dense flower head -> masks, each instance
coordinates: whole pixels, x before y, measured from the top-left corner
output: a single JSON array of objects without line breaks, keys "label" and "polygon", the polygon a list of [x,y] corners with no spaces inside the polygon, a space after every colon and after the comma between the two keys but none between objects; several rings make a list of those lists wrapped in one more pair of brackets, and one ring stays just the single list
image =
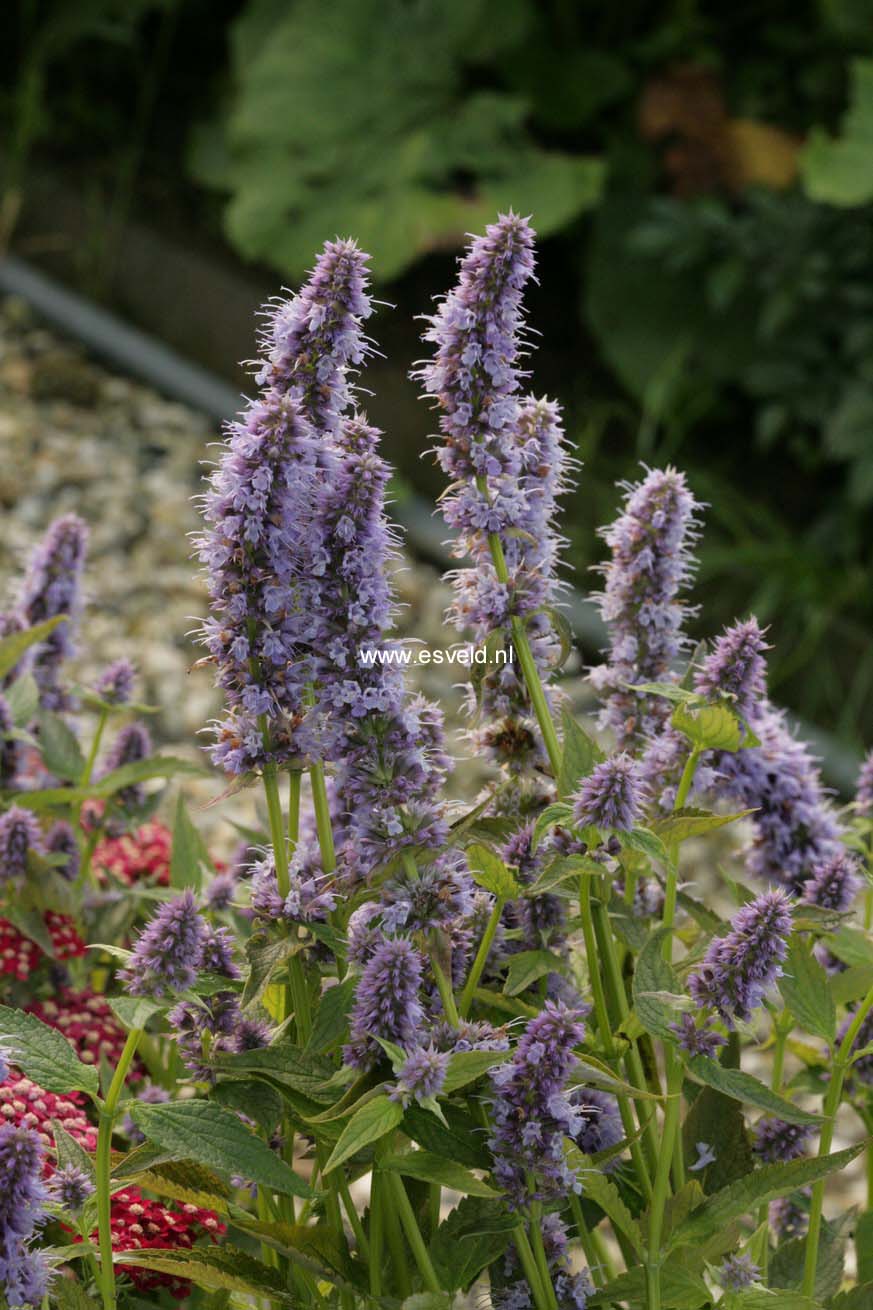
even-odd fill
[{"label": "dense flower head", "polygon": [[219,974],[231,979],[240,979],[240,971],[234,959],[234,939],[232,931],[226,927],[215,927],[206,924],[202,937],[202,953],[200,966],[203,970]]},{"label": "dense flower head", "polygon": [[38,1135],[44,1152],[51,1153],[54,1149],[52,1122],[58,1122],[86,1151],[93,1152],[97,1144],[97,1131],[85,1115],[83,1095],[74,1092],[60,1095],[47,1091],[32,1080],[23,1076],[13,1069],[0,1086],[0,1122],[32,1130]]},{"label": "dense flower head", "polygon": [[48,1279],[48,1271],[42,1255],[30,1248],[30,1241],[45,1221],[48,1193],[42,1179],[44,1163],[42,1145],[37,1134],[28,1128],[0,1122],[0,1177],[4,1185],[0,1189],[0,1285],[10,1306],[38,1306],[45,1295]]},{"label": "dense flower head", "polygon": [[92,866],[100,878],[109,874],[130,886],[143,882],[159,886],[169,886],[172,834],[167,826],[157,821],[148,821],[132,832],[102,838],[96,845],[92,859]]},{"label": "dense flower head", "polygon": [[757,1157],[765,1164],[788,1162],[803,1156],[808,1147],[814,1131],[813,1126],[793,1124],[780,1119],[767,1117],[759,1120],[754,1129],[754,1150]]},{"label": "dense flower head", "polygon": [[[576,1062],[573,1047],[584,1038],[581,1012],[547,1000],[541,1013],[530,1021],[510,1060],[491,1072],[495,1090],[492,1115],[495,1128],[489,1143],[494,1156],[494,1175],[514,1203],[521,1204],[538,1196],[550,1196],[580,1190],[579,1181],[568,1167],[564,1152],[564,1136],[573,1137],[579,1124],[579,1112],[565,1094],[566,1081]],[[529,1193],[529,1176],[535,1177],[536,1195]]]},{"label": "dense flower head", "polygon": [[590,775],[584,779],[574,799],[574,819],[578,827],[592,826],[620,831],[629,831],[639,817],[644,800],[639,767],[629,754],[621,752],[595,765]]},{"label": "dense flower head", "polygon": [[232,904],[237,891],[237,879],[232,869],[220,869],[209,882],[204,891],[204,903],[207,909],[216,914],[229,909]]},{"label": "dense flower head", "polygon": [[346,1062],[360,1069],[370,1068],[382,1058],[383,1052],[375,1038],[379,1037],[398,1045],[405,1050],[419,1044],[424,1013],[419,995],[423,973],[423,959],[407,938],[398,937],[380,941],[365,965],[357,986],[355,1001],[350,1022],[350,1041],[343,1052]]},{"label": "dense flower head", "polygon": [[[117,1065],[125,1044],[126,1032],[104,996],[88,989],[78,990],[62,987],[51,997],[33,1002],[26,1008],[44,1023],[65,1035],[81,1062],[98,1066],[102,1059],[110,1068]],[[140,1067],[135,1060],[128,1078],[140,1076]]]},{"label": "dense flower head", "polygon": [[[584,1087],[574,1100],[578,1121],[574,1138],[576,1144],[584,1154],[591,1156],[607,1150],[623,1140],[624,1132],[617,1103],[614,1097],[595,1088]],[[608,1171],[617,1162],[609,1161],[603,1167]]]},{"label": "dense flower head", "polygon": [[866,755],[859,771],[856,788],[855,805],[856,811],[864,817],[873,818],[873,748]]},{"label": "dense flower head", "polygon": [[89,1174],[73,1163],[69,1163],[55,1170],[51,1182],[51,1191],[52,1199],[68,1211],[75,1211],[80,1209],[88,1198],[95,1193],[95,1186]]},{"label": "dense flower head", "polygon": [[792,925],[791,901],[784,891],[777,889],[763,894],[742,907],[733,919],[730,930],[726,935],[713,940],[702,963],[690,976],[688,982],[690,993],[699,1006],[714,1006],[726,1024],[732,1027],[736,1019],[746,1020],[761,1003],[766,990],[782,973],[781,964],[787,953],[787,941]]},{"label": "dense flower head", "polygon": [[390,1097],[405,1106],[413,1101],[423,1101],[437,1096],[443,1087],[451,1052],[438,1050],[434,1045],[416,1047],[407,1053],[407,1058],[398,1071],[396,1084],[389,1093]]},{"label": "dense flower head", "polygon": [[[141,1250],[190,1250],[198,1239],[209,1237],[213,1242],[226,1231],[226,1226],[213,1211],[182,1203],[167,1204],[146,1198],[136,1187],[127,1187],[112,1196],[110,1225],[112,1246],[114,1253]],[[161,1273],[137,1266],[118,1263],[115,1269],[129,1277],[135,1288],[141,1293],[165,1289],[176,1299],[183,1300],[190,1293],[191,1283],[175,1274]],[[91,1236],[96,1245],[96,1231]]]},{"label": "dense flower head", "polygon": [[6,789],[12,786],[18,770],[19,744],[12,735],[14,728],[13,716],[6,697],[0,694],[0,788]]},{"label": "dense flower head", "polygon": [[857,859],[845,851],[841,850],[814,867],[810,878],[804,883],[802,898],[806,903],[839,912],[848,911],[862,885]]},{"label": "dense flower head", "polygon": [[289,863],[289,893],[283,898],[279,891],[273,851],[269,851],[255,865],[251,880],[251,906],[262,918],[292,922],[323,922],[335,907],[336,897],[323,881],[306,873],[296,852]]},{"label": "dense flower head", "polygon": [[708,1024],[699,1027],[692,1014],[686,1011],[682,1013],[680,1020],[670,1025],[672,1031],[677,1034],[679,1046],[691,1056],[703,1055],[714,1059],[719,1047],[726,1045],[726,1039]]},{"label": "dense flower head", "polygon": [[[124,766],[140,762],[148,758],[152,753],[152,744],[149,732],[143,723],[133,722],[122,728],[117,735],[103,761],[99,775],[103,777]],[[145,796],[142,784],[136,783],[121,788],[115,794],[117,801],[126,808],[133,808],[142,804]]]},{"label": "dense flower head", "polygon": [[766,697],[766,663],[765,652],[768,648],[762,631],[756,619],[752,617],[729,628],[718,638],[713,649],[704,659],[694,678],[695,690],[713,700],[726,695],[741,715],[747,718]]},{"label": "dense flower head", "polygon": [[460,1053],[476,1050],[508,1051],[511,1046],[505,1028],[496,1028],[489,1022],[482,1020],[469,1020],[461,1019],[456,1027],[446,1021],[437,1024],[431,1034],[431,1040],[438,1049],[454,1053]]},{"label": "dense flower head", "polygon": [[134,665],[130,660],[123,658],[108,665],[99,676],[94,688],[98,697],[106,703],[118,706],[126,704],[131,700],[133,694],[136,672]]},{"label": "dense flower head", "polygon": [[64,857],[65,863],[54,865],[62,875],[70,881],[74,881],[79,871],[80,863],[80,851],[73,828],[67,821],[60,819],[53,823],[46,834],[45,842],[46,852],[51,855]]},{"label": "dense flower head", "polygon": [[663,470],[649,470],[639,484],[625,484],[624,511],[602,534],[611,552],[611,559],[603,568],[605,583],[599,610],[610,631],[609,662],[592,671],[591,682],[607,697],[601,717],[603,726],[613,729],[620,747],[627,747],[659,730],[669,715],[670,703],[664,698],[630,690],[624,685],[676,680],[672,664],[688,645],[681,631],[689,609],[680,597],[695,569],[690,547],[695,537],[696,513],[699,507],[682,474],[669,467]]},{"label": "dense flower head", "polygon": [[60,615],[68,616],[30,653],[29,666],[39,688],[41,705],[50,710],[62,710],[68,707],[68,697],[60,685],[59,676],[62,663],[72,655],[75,631],[82,606],[82,577],[87,549],[88,531],[86,524],[72,513],[56,519],[31,555],[21,591],[19,610],[28,628]]},{"label": "dense flower head", "polygon": [[[670,813],[674,807],[677,793],[691,749],[691,744],[687,736],[668,723],[646,742],[640,765],[640,772],[645,791],[656,809],[663,813]],[[694,774],[691,796],[701,797],[709,795],[717,785],[720,777],[717,765],[720,755],[708,750],[699,757]]]},{"label": "dense flower head", "polygon": [[[38,943],[26,936],[10,921],[0,918],[0,975],[12,976],[20,981],[27,981],[31,976],[48,958]],[[86,944],[80,935],[75,923],[71,918],[53,911],[46,911],[43,916],[43,921],[51,941],[55,960],[60,961],[85,956]]]},{"label": "dense flower head", "polygon": [[770,1225],[776,1238],[780,1241],[803,1236],[807,1230],[809,1218],[808,1209],[809,1189],[807,1188],[787,1196],[778,1198],[770,1203],[768,1215]]},{"label": "dense flower head", "polygon": [[438,926],[445,926],[455,919],[468,917],[472,912],[475,887],[466,869],[461,866],[458,858],[443,856],[416,877],[403,877],[386,882],[382,887],[381,904],[382,926],[389,935],[400,931],[425,933]]},{"label": "dense flower head", "polygon": [[39,822],[34,812],[14,803],[0,818],[0,883],[26,877],[28,870],[28,855],[32,852],[36,854],[45,854],[45,843]]},{"label": "dense flower head", "polygon": [[250,1041],[246,1030],[246,1045],[240,1043],[240,1028],[244,1021],[238,997],[230,991],[217,993],[207,998],[180,1001],[169,1011],[168,1021],[187,1069],[200,1081],[214,1081],[214,1064],[216,1056],[221,1052],[249,1049],[266,1044],[266,1040]]},{"label": "dense flower head", "polygon": [[750,816],[754,837],[745,858],[748,871],[763,881],[780,883],[796,894],[803,894],[805,884],[818,867],[841,851],[841,828],[826,795],[816,763],[805,744],[794,737],[786,724],[784,714],[767,705],[754,718],[752,726],[762,745],[732,753],[722,753],[718,760],[722,794],[741,807],[756,811]]},{"label": "dense flower head", "polygon": [[184,990],[193,983],[202,960],[205,926],[200,916],[191,889],[186,889],[181,895],[161,905],[137,939],[130,961],[119,975],[131,995],[159,998]]},{"label": "dense flower head", "polygon": [[752,1257],[748,1254],[728,1256],[723,1262],[719,1270],[719,1275],[722,1285],[726,1288],[732,1290],[740,1290],[753,1284],[761,1278],[761,1268],[752,1261]]}]

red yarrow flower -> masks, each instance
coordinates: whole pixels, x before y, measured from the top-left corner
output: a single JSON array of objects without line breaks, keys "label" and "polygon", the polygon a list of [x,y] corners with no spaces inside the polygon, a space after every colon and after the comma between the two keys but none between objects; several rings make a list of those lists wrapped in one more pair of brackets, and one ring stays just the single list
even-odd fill
[{"label": "red yarrow flower", "polygon": [[[97,1129],[87,1118],[84,1109],[84,1097],[79,1093],[70,1093],[62,1096],[45,1090],[38,1084],[12,1069],[4,1082],[0,1083],[0,1121],[31,1129],[39,1135],[47,1155],[54,1153],[54,1140],[51,1121],[57,1121],[86,1151],[95,1152],[97,1144]],[[47,1157],[46,1170],[51,1173],[53,1165]]]},{"label": "red yarrow flower", "polygon": [[[80,991],[64,988],[55,997],[30,1004],[27,1009],[45,1024],[58,1030],[65,1036],[81,1061],[86,1064],[99,1065],[102,1056],[110,1067],[117,1065],[126,1041],[125,1030],[113,1013],[105,997],[86,989]],[[132,1076],[141,1077],[141,1069],[132,1070]]]},{"label": "red yarrow flower", "polygon": [[[38,944],[20,932],[9,920],[0,919],[0,975],[10,975],[21,981],[26,981],[47,957]],[[73,920],[67,916],[49,910],[44,916],[44,922],[52,942],[55,958],[61,960],[84,956],[87,947],[79,933]]]},{"label": "red yarrow flower", "polygon": [[131,886],[144,881],[160,886],[168,886],[170,881],[170,864],[172,837],[170,830],[159,822],[150,821],[140,826],[136,831],[118,836],[105,838],[98,843],[94,852],[92,864],[98,875],[110,874]]},{"label": "red yarrow flower", "polygon": [[[131,1187],[115,1194],[112,1200],[110,1221],[113,1252],[143,1250],[191,1249],[197,1239],[208,1237],[213,1241],[226,1232],[226,1226],[213,1211],[196,1207],[190,1204],[168,1205],[144,1197],[137,1188]],[[127,1275],[138,1290],[143,1293],[165,1287],[175,1299],[183,1299],[191,1292],[190,1282],[175,1275],[163,1273],[136,1266],[119,1263],[116,1268]],[[91,1239],[97,1241],[96,1229]]]}]

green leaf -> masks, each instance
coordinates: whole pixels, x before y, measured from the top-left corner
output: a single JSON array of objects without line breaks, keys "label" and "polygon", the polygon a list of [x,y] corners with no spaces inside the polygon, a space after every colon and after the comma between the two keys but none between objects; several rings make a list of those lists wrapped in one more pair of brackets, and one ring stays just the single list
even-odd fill
[{"label": "green leaf", "polygon": [[92,1095],[98,1093],[98,1077],[96,1069],[81,1063],[67,1040],[59,1031],[44,1024],[32,1015],[22,1011],[0,1006],[0,1043],[9,1053],[14,1064],[27,1076],[46,1090],[61,1094],[80,1090]]},{"label": "green leaf", "polygon": [[432,1114],[417,1105],[411,1105],[406,1109],[402,1126],[403,1132],[426,1150],[471,1167],[486,1169],[490,1167],[491,1161],[490,1154],[484,1144],[480,1120],[448,1102],[442,1107],[446,1123],[442,1123]]},{"label": "green leaf", "polygon": [[58,1277],[53,1280],[51,1292],[51,1301],[57,1310],[100,1310],[101,1302],[89,1296],[82,1285],[76,1278],[66,1277]]},{"label": "green leaf", "polygon": [[696,837],[745,817],[754,811],[746,810],[726,815],[715,814],[704,810],[685,807],[663,817],[652,820],[652,831],[666,843],[680,844],[689,838]]},{"label": "green leaf", "polygon": [[213,1102],[201,1100],[189,1100],[157,1105],[135,1102],[130,1109],[133,1120],[149,1140],[183,1158],[191,1158],[222,1174],[240,1174],[253,1182],[286,1195],[308,1197],[311,1193],[308,1186],[265,1142],[250,1131],[234,1113]]},{"label": "green leaf", "polygon": [[700,1055],[686,1059],[687,1068],[692,1078],[723,1093],[743,1103],[753,1105],[789,1122],[799,1124],[816,1124],[821,1122],[820,1116],[804,1111],[773,1091],[753,1076],[738,1069],[728,1068],[705,1056]]},{"label": "green leaf", "polygon": [[265,1081],[254,1080],[240,1081],[231,1080],[219,1081],[212,1091],[213,1098],[226,1107],[244,1114],[253,1119],[268,1134],[273,1133],[282,1118],[282,1099],[278,1092]]},{"label": "green leaf", "polygon": [[103,777],[89,788],[90,793],[101,798],[109,797],[121,789],[138,783],[156,779],[166,779],[181,775],[204,775],[207,771],[200,766],[180,758],[169,756],[156,755],[147,759],[123,765]]},{"label": "green leaf", "polygon": [[863,998],[873,985],[873,964],[850,966],[843,970],[828,977],[828,989],[834,1005],[843,1006]]},{"label": "green leaf", "polygon": [[172,835],[170,874],[170,883],[173,888],[182,889],[189,887],[197,891],[201,887],[203,869],[211,867],[211,862],[202,838],[189,817],[183,796],[178,796]]},{"label": "green leaf", "polygon": [[508,1058],[510,1053],[506,1051],[471,1050],[459,1052],[452,1055],[449,1062],[443,1086],[443,1093],[448,1094],[465,1086],[487,1073]]},{"label": "green leaf", "polygon": [[800,1026],[806,1031],[825,1040],[829,1045],[833,1044],[836,1031],[836,1009],[828,984],[828,976],[813,955],[810,948],[795,934],[790,938],[788,955],[784,967],[784,972],[778,983],[783,999]]},{"label": "green leaf", "polygon": [[598,1205],[629,1242],[638,1256],[643,1257],[643,1241],[639,1226],[621,1196],[616,1185],[590,1157],[585,1155],[572,1143],[566,1142],[565,1149],[567,1164],[582,1184],[584,1196]]},{"label": "green leaf", "polygon": [[286,1290],[284,1278],[247,1253],[226,1243],[220,1245],[183,1251],[168,1249],[133,1250],[124,1252],[124,1264],[186,1279],[209,1292],[225,1290],[266,1301],[289,1310],[299,1310],[299,1298]]},{"label": "green leaf", "polygon": [[308,1051],[303,1051],[285,1041],[280,1041],[268,1047],[222,1057],[218,1068],[225,1074],[262,1076],[279,1085],[291,1088],[310,1099],[330,1103],[334,1098],[330,1091],[324,1092],[323,1088],[333,1071],[332,1065],[323,1058]]},{"label": "green leaf", "polygon": [[545,833],[555,826],[573,826],[573,811],[571,806],[561,801],[547,806],[537,815],[531,841],[531,848],[534,852],[538,847]]},{"label": "green leaf", "polygon": [[690,1106],[682,1128],[683,1146],[686,1159],[691,1165],[697,1157],[696,1143],[704,1142],[714,1150],[715,1161],[695,1174],[707,1194],[714,1193],[752,1171],[755,1166],[755,1159],[746,1129],[742,1108],[739,1102],[708,1086],[702,1089]]},{"label": "green leaf", "polygon": [[838,1294],[829,1302],[829,1310],[870,1310],[873,1305],[873,1281],[869,1281],[854,1288]]},{"label": "green leaf", "polygon": [[488,847],[474,842],[465,849],[472,877],[477,884],[501,900],[511,899],[520,896],[522,889],[515,878],[500,857]]},{"label": "green leaf", "polygon": [[23,728],[31,722],[39,708],[39,688],[32,674],[25,674],[17,679],[4,694],[8,704],[13,724],[17,728]]},{"label": "green leaf", "polygon": [[49,773],[61,779],[78,783],[82,775],[85,763],[77,738],[62,718],[58,715],[41,709],[37,715],[39,743],[43,761]]},{"label": "green leaf", "polygon": [[250,966],[242,997],[242,1006],[247,1008],[259,1002],[275,973],[286,964],[290,958],[302,949],[302,943],[289,936],[272,939],[267,933],[258,931],[254,933],[246,942],[245,949]]},{"label": "green leaf", "polygon": [[530,897],[542,895],[553,890],[571,880],[578,883],[579,877],[603,875],[603,865],[586,855],[569,855],[558,857],[549,864],[537,880],[525,890],[525,894]]},{"label": "green leaf", "polygon": [[381,1139],[398,1125],[403,1117],[403,1111],[398,1103],[389,1099],[387,1095],[380,1095],[361,1106],[344,1128],[323,1171],[327,1174],[367,1146]]},{"label": "green leaf", "polygon": [[563,749],[558,784],[558,794],[562,797],[571,796],[578,788],[581,781],[590,774],[596,763],[601,762],[605,756],[597,744],[582,728],[568,709],[564,708],[562,715],[563,733]]},{"label": "green leaf", "polygon": [[666,848],[660,837],[653,832],[643,827],[637,827],[627,832],[622,832],[618,835],[623,847],[644,855],[649,859],[667,865],[671,863],[670,857]]},{"label": "green leaf", "polygon": [[858,1156],[864,1148],[862,1144],[822,1157],[763,1166],[726,1187],[707,1200],[706,1204],[690,1216],[671,1236],[670,1247],[699,1242],[710,1234],[718,1231],[735,1218],[751,1212],[764,1203],[789,1193],[843,1168]]},{"label": "green leaf", "polygon": [[258,1238],[261,1243],[279,1252],[320,1280],[327,1280],[337,1286],[347,1287],[345,1280],[348,1263],[347,1255],[340,1246],[335,1232],[324,1223],[304,1224],[257,1220],[240,1212],[234,1212],[232,1219],[233,1226],[242,1232]]},{"label": "green leaf", "polygon": [[687,911],[696,922],[709,934],[720,935],[727,931],[728,926],[720,916],[708,907],[683,891],[679,891],[677,897],[678,904]]},{"label": "green leaf", "polygon": [[[819,1237],[814,1294],[819,1301],[824,1301],[839,1291],[843,1278],[846,1238],[837,1225],[823,1221]],[[769,1282],[771,1286],[790,1289],[795,1293],[802,1287],[806,1254],[807,1238],[805,1236],[782,1242],[774,1253],[769,1268]]]},{"label": "green leaf", "polygon": [[466,1290],[482,1271],[501,1257],[511,1241],[511,1233],[517,1221],[507,1210],[503,1203],[467,1197],[463,1199],[440,1225],[430,1248],[430,1254],[441,1285],[449,1291]]},{"label": "green leaf", "polygon": [[660,928],[649,937],[638,958],[633,979],[633,995],[634,1011],[646,1031],[665,1040],[675,1042],[677,1036],[670,1027],[679,1018],[675,1005],[663,998],[679,993],[679,986],[673,970],[662,954],[665,930]]},{"label": "green leaf", "polygon": [[0,679],[5,678],[15,667],[30,647],[45,640],[60,624],[67,621],[67,616],[59,615],[19,632],[13,633],[0,640]]},{"label": "green leaf", "polygon": [[[665,1264],[661,1272],[661,1281],[662,1304],[673,1310],[696,1310],[710,1304],[710,1294],[702,1276],[678,1265]],[[645,1271],[641,1265],[636,1267],[612,1280],[603,1289],[597,1289],[588,1299],[587,1306],[610,1305],[619,1302],[628,1302],[637,1307],[642,1307],[645,1303],[646,1290]]]},{"label": "green leaf", "polygon": [[140,1185],[164,1197],[202,1208],[212,1209],[226,1215],[236,1190],[210,1170],[190,1159],[177,1160],[159,1160],[133,1175]]},{"label": "green leaf", "polygon": [[737,1292],[727,1291],[719,1302],[719,1310],[818,1310],[821,1304],[802,1295],[796,1290],[790,1292],[780,1291],[771,1285],[767,1287],[749,1287]]},{"label": "green leaf", "polygon": [[827,937],[826,946],[842,961],[848,965],[864,966],[873,964],[873,943],[862,930],[846,926],[841,926],[838,931]]},{"label": "green leaf", "polygon": [[398,1155],[390,1155],[379,1159],[379,1168],[442,1186],[466,1195],[481,1197],[494,1197],[498,1194],[489,1185],[477,1178],[466,1168],[439,1155],[420,1150]]},{"label": "green leaf", "polygon": [[870,161],[873,150],[873,59],[855,58],[850,61],[850,91],[849,106],[843,118],[840,135],[832,138],[820,127],[812,127],[800,155],[801,176],[806,193],[812,200],[841,207],[851,207],[868,203],[873,197],[873,166]]},{"label": "green leaf", "polygon": [[679,705],[673,713],[670,722],[673,727],[687,736],[698,749],[735,752],[747,743],[743,728],[738,718],[723,704],[701,706]]},{"label": "green leaf", "polygon": [[52,1135],[54,1139],[57,1165],[61,1170],[70,1164],[83,1172],[93,1183],[95,1175],[95,1170],[92,1158],[76,1139],[71,1136],[59,1121],[52,1119]]},{"label": "green leaf", "polygon": [[517,996],[542,977],[550,973],[564,974],[567,966],[562,958],[546,949],[521,951],[510,958],[504,990],[505,995]]},{"label": "green leaf", "polygon": [[868,1210],[858,1217],[856,1225],[854,1237],[857,1259],[857,1277],[859,1283],[873,1283],[873,1210]]},{"label": "green leaf", "polygon": [[652,682],[646,682],[637,684],[627,683],[623,685],[628,689],[642,694],[659,696],[675,704],[680,705],[692,704],[699,705],[701,701],[701,695],[678,683]]},{"label": "green leaf", "polygon": [[331,1049],[345,1038],[348,1028],[348,1016],[355,993],[355,979],[351,975],[339,983],[329,988],[322,994],[307,1047],[308,1052],[319,1053]]},{"label": "green leaf", "polygon": [[163,1010],[164,1006],[148,998],[142,997],[117,996],[107,998],[110,1008],[127,1030],[144,1029],[150,1020]]}]

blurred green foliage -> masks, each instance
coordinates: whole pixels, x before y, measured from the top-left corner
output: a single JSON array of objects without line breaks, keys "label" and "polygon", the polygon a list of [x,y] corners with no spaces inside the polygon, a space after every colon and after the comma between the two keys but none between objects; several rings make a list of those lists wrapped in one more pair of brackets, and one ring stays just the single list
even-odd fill
[{"label": "blurred green foliage", "polygon": [[[596,558],[591,529],[615,512],[614,480],[639,460],[682,463],[709,506],[700,584],[707,611],[727,621],[752,609],[773,626],[775,692],[810,718],[836,727],[856,746],[873,736],[873,0],[627,0],[621,7],[590,0],[183,0],[20,0],[19,44],[1,49],[0,120],[13,130],[25,109],[30,136],[126,205],[158,207],[197,234],[223,235],[240,254],[294,280],[326,236],[353,232],[372,253],[374,274],[411,323],[398,368],[418,354],[410,313],[447,286],[462,237],[506,206],[531,213],[543,240],[533,319],[549,337],[536,362],[536,385],[557,393],[584,465],[565,523],[579,582]],[[46,22],[71,40],[51,43],[50,59],[38,41]],[[404,472],[416,477],[417,449]]]}]

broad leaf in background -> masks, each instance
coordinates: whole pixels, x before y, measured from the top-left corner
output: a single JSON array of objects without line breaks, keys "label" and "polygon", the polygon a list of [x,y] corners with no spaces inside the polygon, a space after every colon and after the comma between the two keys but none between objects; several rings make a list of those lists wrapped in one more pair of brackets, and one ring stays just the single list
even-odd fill
[{"label": "broad leaf in background", "polygon": [[0,1006],[0,1044],[8,1053],[13,1063],[27,1076],[46,1090],[62,1094],[80,1090],[95,1095],[98,1090],[98,1074],[95,1068],[81,1063],[66,1038],[57,1030],[46,1025],[29,1013]]},{"label": "broad leaf in background", "polygon": [[840,206],[854,206],[867,203],[873,198],[873,59],[856,59],[851,62],[851,87],[849,107],[843,119],[839,135],[833,137],[817,126],[812,129],[801,154],[801,173],[806,192],[812,200]]}]

